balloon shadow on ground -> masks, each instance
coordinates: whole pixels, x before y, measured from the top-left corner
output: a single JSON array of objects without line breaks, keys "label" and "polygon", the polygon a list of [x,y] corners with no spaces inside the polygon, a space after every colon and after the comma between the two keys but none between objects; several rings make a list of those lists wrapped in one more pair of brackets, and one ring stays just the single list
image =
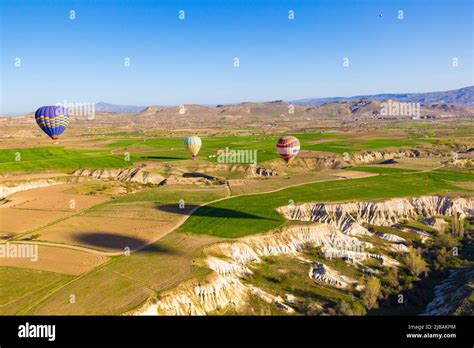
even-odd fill
[{"label": "balloon shadow on ground", "polygon": [[[186,205],[181,209],[178,204],[170,204],[166,205],[160,205],[156,208],[161,211],[171,213],[185,215],[201,216],[205,217],[224,218],[252,219],[255,220],[275,220],[273,219],[264,217],[235,210],[231,209],[208,206]],[[196,210],[194,210],[198,207],[201,207]],[[193,211],[192,215],[189,213]]]},{"label": "balloon shadow on ground", "polygon": [[[96,232],[87,232],[78,234],[73,237],[80,243],[92,248],[105,249],[116,251],[122,251],[129,250],[127,248],[132,251],[138,248],[140,248],[150,242],[143,239],[116,234]],[[168,254],[174,254],[179,252],[174,249],[161,245],[157,242],[156,242],[140,250],[147,251]]]},{"label": "balloon shadow on ground", "polygon": [[210,180],[218,179],[215,177],[210,175],[204,174],[206,173],[193,172],[189,172],[187,173],[183,173],[183,175],[182,176],[186,178],[204,178]]}]

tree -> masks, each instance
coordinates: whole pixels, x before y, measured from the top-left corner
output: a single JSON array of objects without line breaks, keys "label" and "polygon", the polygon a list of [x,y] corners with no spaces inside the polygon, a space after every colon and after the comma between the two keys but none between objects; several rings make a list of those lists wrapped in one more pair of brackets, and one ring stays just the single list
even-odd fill
[{"label": "tree", "polygon": [[340,300],[337,305],[336,308],[337,313],[341,315],[350,316],[358,316],[365,315],[367,314],[365,309],[351,294],[347,300]]},{"label": "tree", "polygon": [[442,247],[436,250],[435,262],[436,268],[436,269],[440,269],[444,268],[445,265],[449,259],[450,256],[446,248],[444,247]]},{"label": "tree", "polygon": [[453,248],[457,245],[457,241],[449,234],[445,233],[441,233],[437,239],[437,242],[438,246],[442,248],[443,247],[449,250]]},{"label": "tree", "polygon": [[410,246],[408,253],[405,258],[406,265],[413,276],[417,277],[422,273],[427,273],[428,269],[427,264],[417,250],[411,247]]},{"label": "tree", "polygon": [[363,292],[362,297],[368,309],[377,308],[377,301],[380,295],[381,289],[381,284],[379,279],[375,277],[370,277],[372,278],[369,278],[366,284],[365,288]]},{"label": "tree", "polygon": [[461,217],[459,221],[459,234],[460,238],[464,238],[464,228],[465,224],[464,217]]},{"label": "tree", "polygon": [[397,288],[399,285],[398,273],[396,269],[394,268],[390,268],[385,278],[385,279],[390,286],[390,287],[395,288]]},{"label": "tree", "polygon": [[451,221],[452,233],[453,236],[456,236],[457,232],[457,220],[455,214],[456,216],[455,212],[451,217]]},{"label": "tree", "polygon": [[459,237],[463,238],[464,236],[464,217],[463,215],[456,212],[452,216],[451,222],[452,228],[452,235],[455,237]]}]

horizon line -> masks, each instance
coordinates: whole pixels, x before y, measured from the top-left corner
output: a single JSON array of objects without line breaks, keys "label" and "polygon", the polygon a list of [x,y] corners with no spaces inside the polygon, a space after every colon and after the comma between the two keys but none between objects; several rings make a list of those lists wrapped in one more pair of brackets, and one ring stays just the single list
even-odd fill
[{"label": "horizon line", "polygon": [[[291,103],[292,102],[301,102],[313,100],[330,99],[348,99],[370,97],[376,97],[382,95],[391,95],[404,94],[409,95],[450,92],[468,88],[474,88],[474,84],[466,86],[447,90],[443,90],[424,92],[382,92],[371,94],[360,94],[349,96],[336,96],[316,97],[312,97],[293,99],[285,99],[279,98],[268,100],[257,100],[259,101],[252,100],[248,100],[236,102],[212,103],[183,103],[167,105],[165,104],[151,104],[147,105],[129,104],[119,104],[98,100],[100,101],[88,102],[96,105],[100,103],[117,106],[128,107],[141,107],[146,108],[154,106],[169,108],[184,105],[195,105],[200,106],[215,107],[219,105],[225,106],[236,105],[247,103],[265,103],[279,101]],[[35,111],[33,110],[21,112],[23,111],[8,112],[4,114],[0,114],[0,117],[11,116],[22,116]],[[75,102],[78,103],[89,103],[87,102]],[[67,101],[67,99],[63,99],[63,101]]]}]

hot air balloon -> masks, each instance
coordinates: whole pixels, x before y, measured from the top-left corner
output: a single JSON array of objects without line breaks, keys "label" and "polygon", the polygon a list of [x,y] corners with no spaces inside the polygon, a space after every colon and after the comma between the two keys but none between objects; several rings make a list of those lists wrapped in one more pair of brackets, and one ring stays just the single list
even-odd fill
[{"label": "hot air balloon", "polygon": [[195,160],[197,155],[198,154],[201,147],[202,143],[201,139],[197,136],[189,136],[191,137],[186,137],[184,140],[184,144],[186,148],[192,155],[193,160]]},{"label": "hot air balloon", "polygon": [[59,106],[43,106],[36,110],[35,114],[35,118],[38,125],[52,140],[57,140],[62,133],[68,128],[69,124],[69,117],[67,109],[63,107]]},{"label": "hot air balloon", "polygon": [[300,150],[300,144],[299,140],[295,137],[291,136],[284,136],[279,139],[276,145],[277,150],[281,158],[285,160],[288,164],[294,159],[299,152]]}]

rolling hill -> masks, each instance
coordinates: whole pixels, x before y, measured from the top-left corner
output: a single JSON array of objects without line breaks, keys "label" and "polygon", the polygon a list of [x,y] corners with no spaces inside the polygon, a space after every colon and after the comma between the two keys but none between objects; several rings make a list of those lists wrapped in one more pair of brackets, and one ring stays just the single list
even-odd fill
[{"label": "rolling hill", "polygon": [[312,105],[316,106],[328,103],[357,100],[361,99],[378,100],[396,100],[402,102],[416,102],[427,105],[436,104],[456,104],[474,106],[474,85],[462,88],[453,90],[437,92],[419,93],[391,93],[371,95],[363,95],[348,97],[311,98],[292,101],[292,103],[300,105]]}]

